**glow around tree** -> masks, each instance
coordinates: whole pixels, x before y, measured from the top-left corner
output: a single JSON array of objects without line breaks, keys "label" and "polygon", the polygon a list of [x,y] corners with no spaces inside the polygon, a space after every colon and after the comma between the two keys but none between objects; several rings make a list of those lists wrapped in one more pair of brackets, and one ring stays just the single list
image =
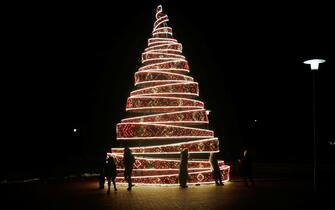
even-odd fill
[{"label": "glow around tree", "polygon": [[[209,159],[196,159],[197,155],[207,156],[212,152],[219,152],[219,141],[214,136],[214,131],[206,129],[209,122],[206,110],[202,101],[197,100],[199,93],[198,84],[192,77],[187,75],[189,71],[188,62],[182,54],[182,45],[173,37],[172,28],[167,26],[168,18],[162,11],[162,6],[158,6],[156,12],[156,20],[153,27],[152,36],[148,41],[148,46],[142,54],[142,65],[135,74],[135,90],[131,92],[126,105],[126,110],[130,117],[123,119],[116,125],[117,140],[130,144],[136,142],[134,147],[130,147],[136,158],[132,177],[133,183],[152,184],[178,184],[179,156],[182,149],[188,148],[190,154],[189,165],[189,178],[188,183],[192,184],[203,183],[213,183]],[[117,182],[125,182],[123,175],[123,148],[114,148],[107,154],[116,157],[119,174],[116,179]],[[230,167],[224,164],[224,161],[218,161],[223,180],[228,180]]]}]

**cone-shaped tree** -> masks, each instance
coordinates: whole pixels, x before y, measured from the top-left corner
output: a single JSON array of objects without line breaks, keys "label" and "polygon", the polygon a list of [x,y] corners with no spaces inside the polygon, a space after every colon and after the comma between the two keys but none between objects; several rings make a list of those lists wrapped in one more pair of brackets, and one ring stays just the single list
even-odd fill
[{"label": "cone-shaped tree", "polygon": [[[188,76],[189,70],[188,62],[182,54],[182,45],[173,37],[172,28],[167,26],[168,18],[162,11],[162,6],[158,6],[152,34],[153,37],[148,40],[148,46],[142,54],[142,65],[135,74],[135,90],[131,92],[127,101],[126,110],[129,114],[129,118],[122,119],[121,123],[117,124],[117,139],[128,145],[137,145],[130,148],[136,157],[132,179],[134,183],[153,184],[178,184],[179,154],[184,148],[188,148],[190,156],[188,164],[189,178],[188,183],[214,183],[211,171],[211,166],[208,159],[195,159],[198,154],[207,158],[211,152],[219,152],[219,142],[213,131],[206,129],[208,122],[207,112],[204,107],[204,103],[198,100],[198,84],[192,77]],[[123,148],[113,148],[109,155],[113,155],[117,161],[118,170],[122,171]],[[223,180],[229,180],[229,166],[225,165],[223,161],[218,161]],[[124,182],[123,176],[119,176],[116,181]]]}]

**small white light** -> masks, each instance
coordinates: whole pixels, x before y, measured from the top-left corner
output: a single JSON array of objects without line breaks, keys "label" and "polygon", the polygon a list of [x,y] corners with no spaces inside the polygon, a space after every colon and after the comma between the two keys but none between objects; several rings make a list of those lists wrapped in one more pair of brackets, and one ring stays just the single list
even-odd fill
[{"label": "small white light", "polygon": [[304,64],[309,64],[311,66],[311,70],[318,70],[319,66],[320,63],[324,63],[326,61],[322,59],[312,59],[310,60],[304,61]]},{"label": "small white light", "polygon": [[209,115],[209,113],[212,111],[210,110],[206,110],[206,114]]},{"label": "small white light", "polygon": [[257,122],[259,120],[254,120],[254,122]]},{"label": "small white light", "polygon": [[77,132],[77,129],[73,129],[73,132]]}]

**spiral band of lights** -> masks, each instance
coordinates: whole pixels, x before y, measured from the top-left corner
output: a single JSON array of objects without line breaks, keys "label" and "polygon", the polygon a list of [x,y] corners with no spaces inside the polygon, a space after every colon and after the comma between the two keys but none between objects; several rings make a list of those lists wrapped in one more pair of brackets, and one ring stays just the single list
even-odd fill
[{"label": "spiral band of lights", "polygon": [[[187,148],[189,149],[189,153],[204,153],[215,152],[219,152],[219,145],[218,138],[212,138],[210,139],[206,139],[193,141],[185,142],[170,144],[154,146],[136,147],[130,147],[131,151],[132,149],[133,154],[179,154],[182,149]],[[112,151],[113,154],[121,154],[123,153],[123,149],[121,148],[113,148]]]},{"label": "spiral band of lights", "polygon": [[[126,110],[132,116],[123,119],[116,125],[117,140],[146,142],[147,146],[130,147],[136,158],[132,178],[133,183],[148,184],[178,184],[179,161],[176,157],[183,149],[187,148],[191,156],[188,164],[189,178],[188,183],[194,184],[201,183],[213,183],[213,177],[209,160],[194,160],[192,155],[219,152],[219,139],[214,137],[214,132],[208,129],[208,115],[203,102],[198,100],[199,94],[198,84],[189,74],[189,66],[186,58],[182,54],[182,45],[173,37],[172,28],[167,26],[168,18],[162,11],[162,7],[158,6],[156,12],[156,20],[153,27],[152,36],[148,41],[148,45],[142,54],[142,65],[135,74],[135,88],[127,99]],[[121,183],[125,182],[123,175],[124,168],[122,163],[123,155],[123,148],[112,148],[110,155],[114,156],[117,163],[118,175],[116,181]],[[230,167],[220,160],[219,165],[223,181],[228,180]],[[161,157],[152,158],[147,155],[165,155]]]}]

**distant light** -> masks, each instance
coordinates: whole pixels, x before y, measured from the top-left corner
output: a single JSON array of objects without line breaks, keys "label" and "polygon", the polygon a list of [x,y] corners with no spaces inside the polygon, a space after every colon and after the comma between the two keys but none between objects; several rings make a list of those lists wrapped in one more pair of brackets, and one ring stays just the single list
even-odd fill
[{"label": "distant light", "polygon": [[320,62],[321,63],[323,63],[327,60],[319,59],[313,59],[305,61],[304,60],[304,64],[309,64],[311,66],[311,70],[318,70]]},{"label": "distant light", "polygon": [[254,122],[257,122],[259,120],[254,120]]},{"label": "distant light", "polygon": [[206,110],[206,114],[209,115],[209,113],[212,111],[210,110]]},{"label": "distant light", "polygon": [[76,134],[77,130],[78,129],[73,129],[73,133],[74,131]]}]

